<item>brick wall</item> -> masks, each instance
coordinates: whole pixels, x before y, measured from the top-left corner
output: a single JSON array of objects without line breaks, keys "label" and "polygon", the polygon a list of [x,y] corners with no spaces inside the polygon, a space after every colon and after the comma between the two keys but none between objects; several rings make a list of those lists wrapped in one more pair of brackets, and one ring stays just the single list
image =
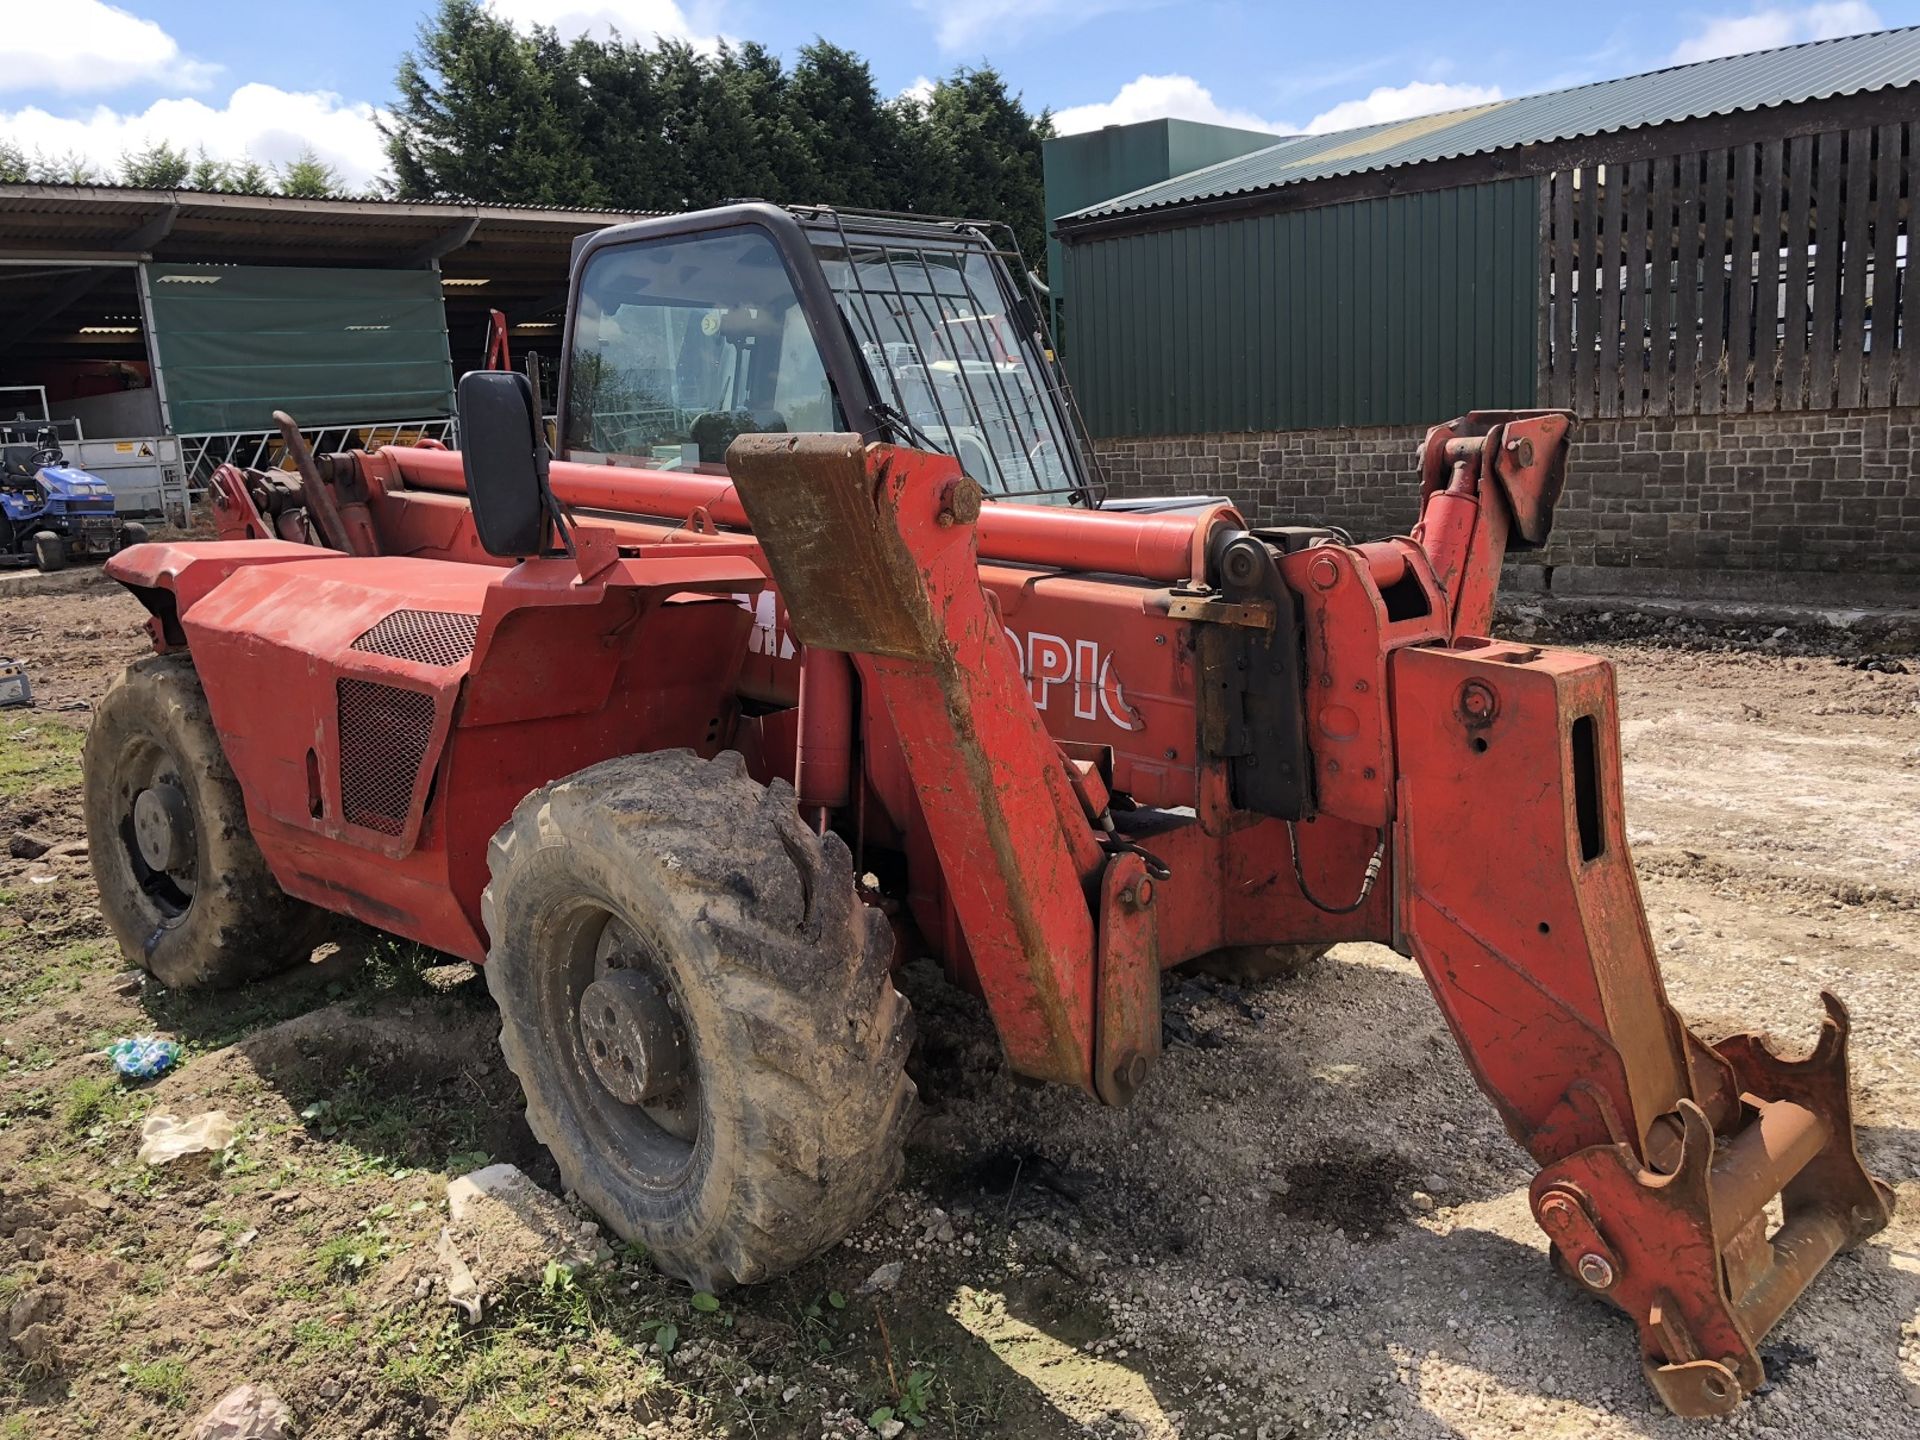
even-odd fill
[{"label": "brick wall", "polygon": [[[1920,485],[1914,476],[1920,439],[1920,406],[1892,410],[1709,415],[1583,421],[1576,429],[1568,481],[1549,548],[1527,559],[1548,565],[1648,572],[1718,572],[1784,579],[1826,573],[1860,576],[1863,601],[1920,578]],[[1179,493],[1223,493],[1251,511],[1259,523],[1315,521],[1339,525],[1365,537],[1406,532],[1416,517],[1415,455],[1424,426],[1106,440],[1098,443],[1116,497]]]}]

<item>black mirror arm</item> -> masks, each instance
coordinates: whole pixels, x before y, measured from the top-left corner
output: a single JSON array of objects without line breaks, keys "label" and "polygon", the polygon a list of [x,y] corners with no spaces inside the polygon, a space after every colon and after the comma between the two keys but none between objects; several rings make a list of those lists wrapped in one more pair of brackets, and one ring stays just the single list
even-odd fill
[{"label": "black mirror arm", "polygon": [[577,558],[570,522],[552,490],[550,482],[551,448],[548,439],[544,411],[543,375],[537,352],[529,351],[526,358],[526,369],[532,392],[536,477],[543,505],[564,552],[569,558]]},{"label": "black mirror arm", "polygon": [[546,463],[541,463],[538,472],[538,482],[544,506],[553,525],[563,551],[567,556],[577,558],[571,527],[563,509],[551,489]]}]

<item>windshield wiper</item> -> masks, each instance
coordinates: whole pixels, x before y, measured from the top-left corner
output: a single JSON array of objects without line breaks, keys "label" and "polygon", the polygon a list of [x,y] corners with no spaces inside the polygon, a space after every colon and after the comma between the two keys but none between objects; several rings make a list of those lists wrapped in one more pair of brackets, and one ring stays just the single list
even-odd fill
[{"label": "windshield wiper", "polygon": [[955,455],[955,450],[937,444],[906,415],[884,401],[875,399],[871,407],[872,414],[892,430],[896,439],[905,440],[916,448],[943,454]]}]

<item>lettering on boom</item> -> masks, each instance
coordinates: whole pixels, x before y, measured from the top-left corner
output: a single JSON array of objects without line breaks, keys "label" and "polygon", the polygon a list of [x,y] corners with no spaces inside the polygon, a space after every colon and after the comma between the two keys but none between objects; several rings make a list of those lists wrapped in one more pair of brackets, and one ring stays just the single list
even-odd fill
[{"label": "lettering on boom", "polygon": [[[1045,713],[1052,704],[1067,703],[1076,719],[1106,722],[1124,731],[1144,730],[1145,722],[1127,702],[1123,686],[1113,669],[1113,655],[1093,640],[1067,638],[1036,630],[1023,635],[1006,628],[1003,632],[1013,648],[1036,708]],[[757,596],[735,595],[733,600],[754,615],[755,623],[748,639],[751,653],[786,660],[794,658],[797,650],[790,633],[785,629],[774,592],[767,590]],[[1054,691],[1066,686],[1069,693],[1056,697]]]},{"label": "lettering on boom", "polygon": [[790,633],[779,623],[781,619],[775,591],[768,589],[760,592],[758,596],[736,595],[731,598],[754,615],[755,623],[749,635],[749,649],[752,654],[772,656],[782,660],[792,659],[797,651]]},{"label": "lettering on boom", "polygon": [[[1068,638],[1033,630],[1023,636],[1008,628],[1004,633],[1016,652],[1036,708],[1045,712],[1052,703],[1068,702],[1076,719],[1107,721],[1123,731],[1144,729],[1144,723],[1127,703],[1122,685],[1113,670],[1113,655],[1094,641]],[[1053,690],[1068,686],[1068,694],[1055,698]]]}]

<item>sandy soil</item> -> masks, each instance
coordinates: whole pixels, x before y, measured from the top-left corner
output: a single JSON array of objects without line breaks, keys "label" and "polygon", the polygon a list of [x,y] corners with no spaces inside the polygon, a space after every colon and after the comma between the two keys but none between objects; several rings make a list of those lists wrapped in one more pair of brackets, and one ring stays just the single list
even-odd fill
[{"label": "sandy soil", "polygon": [[[1247,989],[1170,976],[1166,1004],[1199,1043],[1175,1045],[1127,1113],[1010,1080],[980,1010],[918,966],[903,977],[920,1013],[922,1116],[903,1189],[848,1243],[791,1278],[702,1310],[631,1256],[596,1274],[527,1287],[476,1332],[462,1328],[433,1287],[446,1177],[492,1157],[555,1178],[521,1122],[482,984],[381,937],[345,928],[307,969],[226,1000],[192,1001],[128,983],[95,914],[83,855],[0,862],[0,1310],[29,1301],[47,1316],[50,1352],[0,1357],[0,1435],[179,1435],[223,1391],[250,1378],[276,1384],[310,1436],[864,1435],[904,1418],[929,1435],[1675,1437],[1700,1431],[1658,1409],[1640,1374],[1631,1326],[1554,1275],[1524,1201],[1530,1171],[1474,1088],[1411,963],[1378,947],[1346,947],[1299,979]],[[1862,1150],[1903,1199],[1894,1228],[1832,1267],[1767,1342],[1773,1384],[1724,1428],[1812,1440],[1920,1434],[1920,719],[1920,678],[1775,649],[1713,652],[1639,644],[1601,649],[1620,666],[1630,827],[1673,1000],[1711,1038],[1750,1026],[1804,1042],[1828,986],[1852,1005]],[[74,741],[112,671],[144,648],[138,608],[111,588],[0,604],[0,653],[28,661],[41,706],[0,715],[0,831],[78,838]],[[221,1165],[144,1174],[132,1159],[141,1118],[220,1106],[241,1136]],[[177,1073],[140,1088],[112,1083],[101,1046],[140,1030],[174,1035],[188,1052]],[[904,1268],[892,1291],[857,1293],[872,1270],[897,1259]]]}]

